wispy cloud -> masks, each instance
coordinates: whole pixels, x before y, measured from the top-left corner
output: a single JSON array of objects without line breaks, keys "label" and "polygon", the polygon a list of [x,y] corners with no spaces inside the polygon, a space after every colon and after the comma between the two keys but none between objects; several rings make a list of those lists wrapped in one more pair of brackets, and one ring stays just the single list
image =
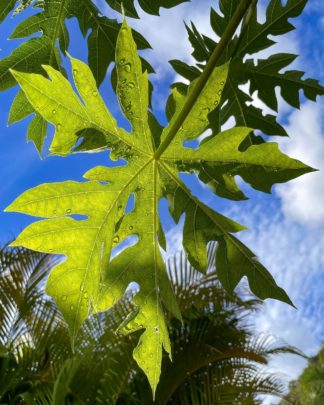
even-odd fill
[{"label": "wispy cloud", "polygon": [[283,210],[286,217],[304,224],[310,226],[320,227],[324,228],[324,181],[323,177],[324,163],[323,159],[324,153],[324,135],[323,102],[314,103],[306,102],[299,111],[297,110],[291,113],[286,127],[291,138],[282,142],[282,148],[289,154],[320,170],[319,172],[303,176],[295,180],[283,185],[277,186],[276,190],[282,201]]}]

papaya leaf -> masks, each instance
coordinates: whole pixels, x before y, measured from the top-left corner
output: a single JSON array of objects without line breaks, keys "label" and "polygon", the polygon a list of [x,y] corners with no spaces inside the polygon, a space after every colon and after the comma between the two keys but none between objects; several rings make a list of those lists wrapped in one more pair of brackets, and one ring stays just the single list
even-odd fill
[{"label": "papaya leaf", "polygon": [[[284,6],[282,0],[270,0],[266,10],[266,20],[262,23],[258,22],[256,2],[252,6],[242,26],[240,35],[234,37],[227,46],[220,63],[230,62],[229,75],[219,108],[210,115],[210,127],[216,132],[220,131],[221,126],[227,122],[229,118],[234,117],[237,125],[247,126],[259,130],[268,135],[287,136],[286,130],[280,125],[275,115],[264,115],[261,109],[251,105],[253,93],[257,92],[258,97],[272,110],[277,111],[278,105],[275,89],[279,88],[283,99],[294,108],[300,108],[300,91],[302,90],[306,98],[315,101],[317,96],[324,94],[324,89],[317,80],[303,78],[304,72],[296,70],[287,70],[288,66],[296,59],[297,55],[285,54],[275,54],[265,59],[259,59],[255,62],[245,57],[271,47],[276,42],[268,36],[282,35],[294,29],[294,27],[289,20],[300,15],[308,0],[287,0]],[[187,29],[190,42],[194,49],[193,55],[197,62],[197,67],[188,65],[180,61],[175,60],[170,62],[177,73],[191,81],[196,79],[200,74],[205,62],[208,61],[213,50],[217,46],[217,42],[206,36],[201,35],[193,23]],[[217,36],[222,37],[229,22],[240,0],[220,0],[219,4],[220,12],[211,9],[210,19],[212,28]],[[248,90],[242,91],[241,86],[248,83]],[[252,136],[249,141],[255,141]]]},{"label": "papaya leaf", "polygon": [[[179,177],[180,173],[196,172],[205,183],[233,179],[224,183],[224,190],[238,188],[233,177],[239,175],[256,189],[268,192],[274,183],[285,181],[313,170],[304,164],[281,153],[276,143],[266,143],[240,148],[252,130],[246,127],[235,128],[213,136],[194,150],[183,146],[184,141],[197,139],[209,126],[208,115],[219,105],[228,74],[229,63],[222,65],[212,71],[175,137],[169,136],[196,88],[193,82],[186,95],[174,90],[172,95],[174,110],[170,123],[166,128],[162,128],[149,110],[149,84],[147,72],[142,73],[142,66],[130,28],[124,21],[117,40],[116,55],[118,101],[122,110],[132,127],[131,133],[119,128],[100,95],[90,68],[82,62],[71,58],[74,81],[78,96],[63,74],[49,66],[44,67],[49,77],[15,71],[11,71],[35,111],[56,128],[51,150],[55,154],[65,155],[71,152],[80,132],[85,131],[88,139],[102,133],[113,158],[125,160],[128,164],[116,167],[94,167],[83,176],[89,181],[81,182],[70,181],[41,185],[22,194],[6,209],[42,218],[25,229],[13,244],[44,252],[64,255],[65,259],[50,274],[46,289],[55,300],[69,326],[73,342],[82,323],[88,316],[111,308],[122,296],[129,285],[135,281],[140,288],[134,298],[135,308],[118,329],[119,334],[141,331],[138,345],[134,351],[134,357],[148,378],[154,393],[159,380],[163,348],[172,357],[164,312],[168,311],[180,319],[181,315],[166,273],[161,252],[165,247],[165,238],[158,208],[161,199],[167,198],[170,212],[176,223],[184,213],[185,218],[183,234],[184,247],[191,263],[202,272],[206,271],[207,257],[207,244],[211,241],[218,241],[217,257],[220,277],[226,290],[233,290],[243,276],[247,276],[252,292],[263,298],[275,298],[291,304],[289,297],[276,283],[270,274],[258,261],[254,254],[232,235],[246,228],[210,208],[192,194]],[[115,250],[123,247],[118,255]]]},{"label": "papaya leaf", "polygon": [[[117,21],[100,15],[99,11],[91,0],[82,0],[78,2],[70,0],[46,0],[41,3],[37,2],[34,6],[39,12],[22,21],[14,30],[10,37],[12,39],[26,39],[12,54],[0,61],[0,91],[6,90],[16,85],[16,81],[10,72],[11,67],[20,71],[45,74],[42,65],[49,65],[59,70],[65,75],[64,70],[61,65],[60,50],[65,55],[69,45],[69,35],[66,25],[66,20],[73,17],[78,19],[81,32],[87,39],[89,52],[88,57],[89,65],[93,72],[98,86],[104,81],[108,67],[114,60],[116,42],[120,26]],[[23,115],[25,117],[36,112],[26,103],[18,105],[14,103],[12,106],[10,116]],[[42,131],[38,137],[36,146],[39,152],[41,150],[45,139],[47,127],[42,124]],[[150,47],[148,43],[139,33],[133,33],[139,49]],[[0,19],[14,7],[16,1],[3,4],[0,9]],[[31,2],[22,0],[19,11],[23,11]],[[35,118],[31,123],[32,127],[28,131],[29,135],[35,132]],[[39,37],[29,39],[30,35],[41,33]],[[9,118],[9,123],[14,122]],[[59,48],[56,46],[58,40]],[[15,110],[19,106],[19,111]]]}]

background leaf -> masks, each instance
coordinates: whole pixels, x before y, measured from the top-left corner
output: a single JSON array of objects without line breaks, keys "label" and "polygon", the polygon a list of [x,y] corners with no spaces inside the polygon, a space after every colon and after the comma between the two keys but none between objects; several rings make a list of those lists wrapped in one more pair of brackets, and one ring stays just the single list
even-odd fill
[{"label": "background leaf", "polygon": [[[296,55],[284,54],[276,54],[264,59],[259,59],[255,62],[245,56],[253,54],[271,47],[276,42],[268,36],[282,35],[294,29],[290,19],[300,15],[308,0],[289,0],[283,5],[281,0],[270,0],[266,10],[266,19],[262,24],[257,21],[258,7],[252,4],[248,19],[243,24],[240,34],[235,36],[228,45],[219,64],[230,61],[230,65],[227,83],[222,96],[220,107],[210,115],[210,127],[216,132],[220,132],[221,126],[225,124],[230,117],[234,117],[237,125],[247,126],[259,130],[268,135],[287,135],[285,130],[278,121],[276,116],[271,114],[264,115],[262,111],[249,103],[253,101],[252,96],[256,91],[259,99],[263,101],[270,109],[277,111],[278,106],[275,88],[279,87],[284,100],[293,107],[299,108],[300,102],[300,90],[303,90],[304,96],[315,102],[317,95],[324,95],[324,89],[316,79],[303,79],[304,73],[296,70],[288,71],[287,67],[295,60]],[[180,61],[175,60],[170,63],[177,73],[191,81],[198,77],[204,65],[217,45],[215,41],[208,37],[200,34],[193,23],[187,29],[190,42],[194,49],[192,54],[197,62],[197,67],[190,66]],[[210,17],[211,26],[216,35],[222,37],[226,27],[238,5],[240,0],[219,0],[220,13],[212,9]],[[250,143],[260,142],[257,138],[251,137]],[[242,90],[241,86],[248,83],[248,90]]]}]

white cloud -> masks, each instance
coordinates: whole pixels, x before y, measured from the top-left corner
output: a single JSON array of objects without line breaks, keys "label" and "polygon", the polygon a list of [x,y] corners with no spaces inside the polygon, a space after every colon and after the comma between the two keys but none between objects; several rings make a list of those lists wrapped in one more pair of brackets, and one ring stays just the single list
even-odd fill
[{"label": "white cloud", "polygon": [[286,128],[291,138],[281,142],[283,151],[321,171],[305,175],[286,184],[277,186],[276,191],[282,200],[283,210],[286,217],[305,224],[313,226],[324,227],[324,182],[323,174],[324,166],[324,134],[323,109],[324,105],[321,101],[316,104],[307,101],[300,109],[291,113]]},{"label": "white cloud", "polygon": [[[286,219],[275,200],[270,206],[266,202],[255,205],[251,202],[251,209],[242,210],[237,207],[227,214],[245,225],[249,226],[251,230],[242,233],[240,237],[258,256],[263,264],[267,267],[279,285],[285,289],[296,306],[297,310],[283,303],[267,299],[260,314],[252,317],[258,331],[271,334],[280,338],[304,351],[308,355],[314,355],[322,342],[324,331],[322,319],[324,308],[323,296],[324,284],[324,239],[317,230],[305,227],[297,223],[293,223]],[[283,373],[287,375],[287,380],[295,378],[301,373],[306,364],[305,360],[291,355],[275,356],[270,365],[272,370],[277,373]]]},{"label": "white cloud", "polygon": [[[184,22],[189,23],[193,20],[199,31],[211,37],[216,37],[209,23],[210,7],[215,5],[214,0],[204,0],[204,7],[196,1],[181,4],[175,8],[169,9],[160,8],[160,16],[155,16],[144,13],[137,3],[137,8],[140,19],[131,19],[131,26],[142,34],[150,43],[153,49],[144,52],[146,57],[154,67],[160,78],[171,73],[174,77],[174,71],[167,62],[172,59],[179,59],[189,63],[194,61],[191,55],[192,49],[188,37]],[[97,1],[98,6],[103,10],[105,14],[121,19],[120,15],[112,10],[102,1]]]},{"label": "white cloud", "polygon": [[153,16],[141,13],[141,20],[137,20],[132,21],[132,25],[147,38],[152,46],[153,50],[147,52],[147,56],[160,76],[165,74],[172,73],[172,68],[168,66],[168,61],[172,59],[179,59],[189,63],[194,62],[191,55],[192,49],[188,39],[188,35],[183,22],[189,23],[192,19],[199,31],[209,36],[215,37],[209,23],[210,6],[214,3],[212,0],[205,0],[203,7],[196,2],[184,3],[173,9],[161,9],[160,16]]}]

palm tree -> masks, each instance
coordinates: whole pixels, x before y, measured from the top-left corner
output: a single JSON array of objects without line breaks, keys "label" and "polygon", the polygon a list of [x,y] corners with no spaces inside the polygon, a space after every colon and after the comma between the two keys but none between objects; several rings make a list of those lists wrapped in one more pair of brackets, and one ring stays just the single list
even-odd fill
[{"label": "palm tree", "polygon": [[[44,405],[51,404],[153,404],[152,397],[148,383],[132,358],[132,351],[138,338],[138,333],[120,338],[115,332],[123,319],[133,308],[131,291],[111,311],[91,317],[83,326],[73,353],[70,346],[67,327],[53,301],[44,294],[44,284],[49,271],[57,262],[58,258],[21,249],[3,248],[0,252],[0,357],[0,398],[2,403],[11,404],[19,403]],[[199,273],[191,267],[182,252],[169,260],[167,269],[183,315],[183,323],[173,318],[169,319],[169,331],[173,349],[173,364],[166,357],[163,361],[161,380],[156,395],[156,404],[259,404],[258,394],[284,395],[284,384],[279,378],[266,372],[265,368],[270,357],[278,353],[291,353],[300,354],[297,350],[269,337],[254,336],[252,328],[248,321],[248,314],[259,309],[261,303],[248,295],[246,291],[236,294],[228,294],[220,286],[215,268],[214,258],[216,246],[211,243],[208,253],[209,261],[206,274]]]},{"label": "palm tree", "polygon": [[324,347],[322,347],[318,354],[308,359],[308,365],[299,378],[291,383],[289,393],[280,404],[285,405],[320,405],[324,404]]}]

